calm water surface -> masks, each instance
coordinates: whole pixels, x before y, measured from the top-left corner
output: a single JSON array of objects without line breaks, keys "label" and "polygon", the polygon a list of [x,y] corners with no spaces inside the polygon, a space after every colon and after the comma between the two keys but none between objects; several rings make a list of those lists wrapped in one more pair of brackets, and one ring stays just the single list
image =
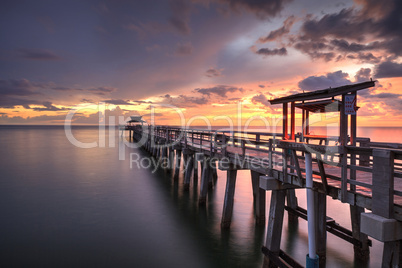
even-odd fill
[{"label": "calm water surface", "polygon": [[[221,230],[220,225],[226,179],[226,173],[218,171],[219,178],[215,187],[209,192],[208,203],[205,208],[198,207],[199,181],[192,181],[190,191],[186,192],[182,189],[183,181],[182,175],[177,179],[162,171],[152,172],[153,166],[142,168],[134,164],[130,167],[130,153],[137,153],[143,159],[152,160],[145,151],[125,146],[118,133],[106,131],[106,137],[100,137],[101,141],[105,140],[105,147],[86,149],[76,147],[68,141],[63,127],[35,126],[0,126],[0,209],[1,213],[0,232],[0,267],[181,267],[260,267],[262,263],[261,247],[265,239],[265,228],[254,225],[251,183],[249,171],[239,171],[238,175],[232,224],[230,230]],[[354,262],[352,245],[328,233],[328,267],[380,267],[382,244],[373,240],[370,262],[366,264]],[[285,217],[283,232],[282,248],[303,265],[307,251],[307,223],[300,219],[297,227],[289,228]],[[377,141],[401,142],[402,128],[359,128],[358,136],[368,136]],[[333,217],[341,224],[350,228],[349,206],[328,198],[328,214]],[[93,127],[74,127],[73,132],[76,139],[82,142],[99,142],[98,129]],[[299,203],[305,207],[304,190],[297,190]],[[267,207],[270,199],[269,191],[267,197]]]}]

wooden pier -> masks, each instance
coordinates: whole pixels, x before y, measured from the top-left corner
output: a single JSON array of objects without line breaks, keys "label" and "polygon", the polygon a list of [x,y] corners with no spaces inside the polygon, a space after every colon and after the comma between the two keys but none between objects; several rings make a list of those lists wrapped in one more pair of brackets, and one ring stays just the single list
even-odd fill
[{"label": "wooden pier", "polygon": [[[184,162],[184,189],[188,189],[192,177],[198,174],[195,169],[200,161],[202,170],[199,200],[199,205],[206,205],[208,188],[213,187],[212,181],[217,178],[216,168],[227,171],[227,180],[221,224],[222,228],[229,228],[232,216],[237,170],[250,170],[254,197],[256,224],[265,224],[266,214],[266,191],[272,191],[269,211],[266,242],[262,249],[265,256],[264,267],[302,267],[280,248],[284,211],[289,213],[289,225],[300,217],[307,220],[308,211],[298,206],[295,189],[306,188],[306,163],[303,158],[307,153],[312,155],[313,185],[310,190],[314,191],[314,217],[315,227],[316,253],[319,257],[319,267],[325,267],[327,231],[353,244],[356,258],[368,259],[371,242],[369,237],[384,242],[382,267],[402,267],[402,144],[390,143],[376,143],[367,138],[356,137],[356,115],[350,115],[350,135],[348,135],[348,115],[344,113],[347,99],[359,90],[374,86],[374,80],[362,83],[301,94],[272,100],[270,104],[283,104],[283,133],[270,133],[189,129],[162,126],[126,125],[131,138],[158,159],[162,167],[178,174],[182,157]],[[340,136],[319,136],[309,135],[309,112],[340,112]],[[326,195],[349,205],[353,230],[349,230],[336,223],[336,219],[327,217],[326,208]],[[301,109],[303,114],[301,133],[295,133],[295,108]],[[290,133],[288,122],[288,103],[290,103]],[[336,100],[335,96],[341,96],[341,100]],[[366,209],[372,213],[365,213]]]}]

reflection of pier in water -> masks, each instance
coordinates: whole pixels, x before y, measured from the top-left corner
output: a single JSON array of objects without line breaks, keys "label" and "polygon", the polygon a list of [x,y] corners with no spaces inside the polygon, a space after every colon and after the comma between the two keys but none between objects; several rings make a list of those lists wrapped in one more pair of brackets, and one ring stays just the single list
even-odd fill
[{"label": "reflection of pier in water", "polygon": [[[251,171],[256,223],[265,225],[265,191],[271,191],[271,198],[266,242],[263,251],[266,256],[265,264],[299,266],[293,259],[280,249],[284,210],[289,212],[289,227],[299,217],[307,219],[308,211],[298,206],[295,189],[308,186],[310,164],[312,169],[312,187],[308,187],[312,191],[314,216],[315,251],[319,257],[320,267],[325,265],[327,231],[353,244],[356,258],[368,259],[370,242],[368,235],[384,243],[383,266],[401,265],[402,237],[402,144],[380,143],[373,142],[368,138],[356,138],[356,114],[350,115],[350,136],[348,136],[348,115],[345,111],[347,100],[355,97],[358,90],[374,86],[374,80],[362,83],[295,95],[272,100],[271,104],[283,104],[283,130],[282,134],[270,133],[185,129],[162,126],[127,126],[131,136],[153,155],[159,159],[162,166],[178,175],[182,154],[185,168],[184,179],[184,188],[189,189],[191,178],[198,174],[197,168],[200,161],[202,171],[198,201],[200,205],[205,205],[209,188],[213,186],[213,180],[217,178],[216,168],[227,171],[227,181],[221,225],[224,229],[230,226],[232,214],[237,170],[247,169]],[[340,112],[340,137],[333,137],[309,135],[309,112]],[[338,225],[335,220],[326,216],[326,195],[350,205],[352,230],[348,230]],[[295,134],[295,108],[302,109],[302,133]],[[290,136],[288,122],[288,103],[290,103]],[[313,155],[312,164],[308,160],[307,155]],[[363,213],[366,208],[373,213]],[[335,96],[341,96],[341,100],[336,100]]]}]

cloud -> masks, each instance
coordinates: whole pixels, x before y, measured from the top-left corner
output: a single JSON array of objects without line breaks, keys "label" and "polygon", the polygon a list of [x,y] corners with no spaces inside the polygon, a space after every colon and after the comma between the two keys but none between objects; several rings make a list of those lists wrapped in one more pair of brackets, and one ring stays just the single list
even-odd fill
[{"label": "cloud", "polygon": [[355,78],[355,82],[361,82],[368,81],[371,77],[371,69],[369,68],[362,68],[356,73]]},{"label": "cloud", "polygon": [[378,78],[400,77],[402,77],[402,64],[397,63],[390,61],[385,61],[387,62],[382,62],[382,63],[376,66],[375,77]]},{"label": "cloud", "polygon": [[169,24],[178,32],[184,35],[187,35],[191,33],[191,30],[188,23],[189,23],[189,17],[191,9],[191,7],[189,6],[187,1],[183,0],[169,0],[169,4],[172,14],[168,20]]},{"label": "cloud", "polygon": [[189,42],[185,43],[178,43],[176,49],[175,53],[176,55],[183,56],[192,54],[193,48],[192,44]]},{"label": "cloud", "polygon": [[320,76],[311,76],[304,79],[299,82],[298,85],[300,89],[308,91],[323,89],[331,87],[335,87],[342,86],[348,84],[352,83],[351,82],[348,78],[348,73],[343,73],[341,70],[339,71]]},{"label": "cloud", "polygon": [[378,57],[374,56],[371,52],[364,53],[360,52],[356,54],[351,54],[347,55],[347,58],[352,59],[356,59],[363,63],[370,63],[375,64],[380,62],[382,58],[383,57]]},{"label": "cloud", "polygon": [[8,96],[12,95],[19,96],[27,96],[37,94],[39,94],[33,91],[36,87],[42,87],[42,85],[40,85],[33,83],[26,79],[10,79],[8,80],[0,79],[0,96]]},{"label": "cloud", "polygon": [[7,96],[4,96],[0,98],[0,107],[3,108],[15,108],[15,106],[22,106],[27,109],[31,109],[29,105],[33,105],[40,104],[42,103],[36,100],[15,98]]},{"label": "cloud", "polygon": [[61,58],[53,52],[49,50],[39,49],[38,49],[21,48],[16,50],[19,57],[30,60],[41,60],[45,61],[52,60],[60,60]]},{"label": "cloud", "polygon": [[103,102],[116,105],[134,105],[136,104],[130,103],[127,101],[120,99],[111,99],[109,100],[103,100]]},{"label": "cloud", "polygon": [[94,94],[102,96],[108,94],[106,93],[111,93],[116,91],[117,89],[118,88],[108,87],[95,87],[97,88],[93,88],[83,89],[90,92]]},{"label": "cloud", "polygon": [[239,91],[239,92],[243,92],[243,89],[241,88],[223,85],[218,85],[218,86],[207,88],[198,88],[193,91],[203,94],[201,95],[206,95],[209,97],[213,94],[222,97],[227,97],[227,93],[231,93]]},{"label": "cloud", "polygon": [[46,101],[41,104],[45,107],[43,108],[39,107],[38,109],[38,107],[32,108],[31,109],[35,111],[60,111],[69,110],[69,109],[64,107],[62,108],[58,108],[54,106],[51,102]]},{"label": "cloud", "polygon": [[265,88],[265,85],[260,85],[262,84],[258,85],[260,88]]},{"label": "cloud", "polygon": [[268,106],[270,106],[269,100],[267,98],[264,94],[260,93],[260,94],[253,96],[251,100],[253,102],[251,103],[258,104],[258,103],[262,104],[267,107]]},{"label": "cloud", "polygon": [[283,56],[287,55],[287,49],[284,47],[283,47],[279,49],[277,48],[273,49],[265,48],[258,49],[255,53],[260,55],[267,56],[272,56],[276,55]]},{"label": "cloud", "polygon": [[173,105],[180,108],[192,107],[209,103],[208,99],[202,96],[203,97],[197,97],[182,95],[180,95],[176,97],[171,96],[170,94],[166,94],[165,96],[162,96],[162,101],[159,103]]},{"label": "cloud", "polygon": [[291,2],[291,0],[251,0],[253,1],[245,0],[220,0],[219,2],[228,4],[231,9],[237,12],[241,10],[246,10],[255,14],[261,18],[273,17],[279,14],[283,9],[286,4]]},{"label": "cloud", "polygon": [[[379,60],[371,53],[375,51],[384,52],[394,56],[402,56],[402,33],[400,30],[402,27],[402,20],[399,19],[402,12],[402,2],[398,0],[375,1],[371,0],[357,0],[358,5],[349,8],[345,8],[338,12],[324,15],[320,18],[307,16],[301,27],[301,34],[296,38],[298,42],[315,43],[319,42],[326,45],[314,48],[309,48],[305,46],[294,46],[312,57],[318,53],[328,53],[332,52],[347,53],[356,53],[370,50],[371,54],[354,54],[347,57],[351,59],[356,58],[363,62],[374,62]],[[330,60],[337,58],[333,56]]]},{"label": "cloud", "polygon": [[223,69],[219,69],[212,68],[208,69],[205,73],[205,76],[210,77],[217,77],[222,76],[222,73]]},{"label": "cloud", "polygon": [[269,42],[274,41],[280,38],[284,35],[289,33],[291,28],[295,22],[296,20],[295,16],[292,15],[285,20],[282,27],[276,30],[272,31],[265,37],[261,37],[257,40],[261,43]]}]

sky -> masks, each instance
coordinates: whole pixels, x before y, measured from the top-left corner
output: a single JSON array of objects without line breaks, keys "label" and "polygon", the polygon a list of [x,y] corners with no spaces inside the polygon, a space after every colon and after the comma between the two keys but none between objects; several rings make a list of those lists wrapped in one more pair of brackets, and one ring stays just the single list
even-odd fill
[{"label": "sky", "polygon": [[281,105],[270,106],[269,100],[287,95],[377,79],[375,87],[358,92],[358,126],[402,126],[402,0],[357,0],[353,1],[333,0],[205,0],[116,1],[40,0],[32,1],[2,0],[0,12],[0,124],[63,124],[67,118],[77,124],[117,123],[131,115],[141,115],[149,122],[166,125],[204,125],[207,121],[213,125],[256,125],[271,124],[281,116]]}]

